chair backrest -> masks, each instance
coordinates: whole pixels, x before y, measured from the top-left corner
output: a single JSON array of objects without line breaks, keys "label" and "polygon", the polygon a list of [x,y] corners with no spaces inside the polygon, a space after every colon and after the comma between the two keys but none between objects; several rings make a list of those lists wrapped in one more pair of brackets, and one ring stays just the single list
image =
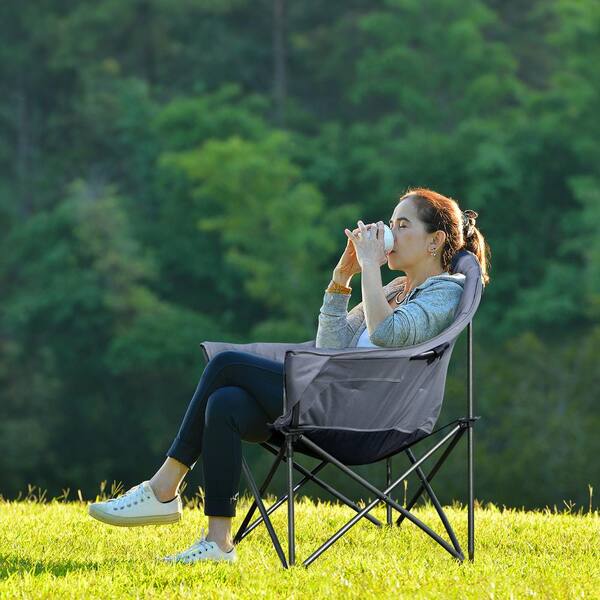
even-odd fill
[{"label": "chair backrest", "polygon": [[452,324],[436,336],[428,341],[428,345],[443,349],[447,345],[443,355],[437,363],[437,368],[430,375],[432,383],[429,389],[429,396],[427,404],[429,409],[423,412],[423,422],[418,428],[428,434],[432,431],[440,414],[445,394],[447,372],[449,363],[456,341],[463,330],[471,323],[480,304],[484,288],[483,284],[481,267],[477,258],[471,251],[461,250],[454,257],[451,263],[450,272],[455,273],[462,273],[466,277],[460,302],[456,310]]},{"label": "chair backrest", "polygon": [[431,432],[440,413],[444,397],[447,370],[452,351],[459,334],[471,322],[480,302],[483,289],[480,264],[474,254],[466,250],[460,252],[451,266],[451,271],[465,274],[463,293],[452,324],[437,336],[419,344],[398,348],[356,348],[337,350],[299,348],[286,351],[286,381],[287,411],[276,421],[277,425],[289,424],[291,411],[294,405],[300,403],[298,424],[325,429],[361,432],[381,432],[394,430],[409,433],[419,430],[426,433]]},{"label": "chair backrest", "polygon": [[460,273],[464,274],[466,278],[461,299],[456,311],[454,320],[451,325],[430,341],[442,343],[446,341],[455,340],[461,332],[472,320],[479,306],[484,289],[483,284],[481,267],[475,255],[469,251],[465,250],[460,250],[454,257],[451,263],[450,271],[453,273]]}]

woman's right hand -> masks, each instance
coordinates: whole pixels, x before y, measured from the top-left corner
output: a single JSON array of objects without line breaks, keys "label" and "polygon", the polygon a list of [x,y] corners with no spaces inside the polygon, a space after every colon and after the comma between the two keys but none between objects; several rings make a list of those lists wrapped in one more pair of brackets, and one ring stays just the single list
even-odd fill
[{"label": "woman's right hand", "polygon": [[[333,272],[349,279],[351,277],[355,274],[361,272],[361,268],[356,255],[355,247],[350,238],[347,238],[347,242],[346,247]],[[355,235],[360,232],[360,228],[357,228],[352,231]]]}]

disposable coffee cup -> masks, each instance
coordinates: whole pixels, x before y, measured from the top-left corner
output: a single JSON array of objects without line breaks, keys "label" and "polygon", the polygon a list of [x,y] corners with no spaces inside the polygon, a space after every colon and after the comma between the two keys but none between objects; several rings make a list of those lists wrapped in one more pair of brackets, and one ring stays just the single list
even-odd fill
[{"label": "disposable coffee cup", "polygon": [[386,253],[392,251],[394,244],[394,239],[393,234],[390,228],[384,223],[384,244]]},{"label": "disposable coffee cup", "polygon": [[394,237],[392,232],[390,228],[384,223],[384,249],[386,253],[390,253],[394,245]]}]

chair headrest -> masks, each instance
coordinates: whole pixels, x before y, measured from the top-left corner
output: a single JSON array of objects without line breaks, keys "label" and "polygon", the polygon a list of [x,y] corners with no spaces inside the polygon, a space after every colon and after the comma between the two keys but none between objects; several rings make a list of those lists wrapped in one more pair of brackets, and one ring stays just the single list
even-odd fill
[{"label": "chair headrest", "polygon": [[449,271],[452,273],[462,273],[469,279],[478,277],[481,278],[481,266],[475,254],[465,249],[461,249],[456,253],[452,259]]}]

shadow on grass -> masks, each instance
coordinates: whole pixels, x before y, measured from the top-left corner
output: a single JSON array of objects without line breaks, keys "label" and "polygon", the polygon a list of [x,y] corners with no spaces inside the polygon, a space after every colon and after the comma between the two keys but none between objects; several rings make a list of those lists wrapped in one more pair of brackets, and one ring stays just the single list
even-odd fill
[{"label": "shadow on grass", "polygon": [[0,555],[0,580],[6,579],[12,575],[17,574],[22,574],[39,575],[45,573],[49,573],[55,576],[60,577],[76,571],[96,571],[107,564],[93,561],[83,562],[71,560],[54,561],[52,560],[38,560],[7,555]]}]

